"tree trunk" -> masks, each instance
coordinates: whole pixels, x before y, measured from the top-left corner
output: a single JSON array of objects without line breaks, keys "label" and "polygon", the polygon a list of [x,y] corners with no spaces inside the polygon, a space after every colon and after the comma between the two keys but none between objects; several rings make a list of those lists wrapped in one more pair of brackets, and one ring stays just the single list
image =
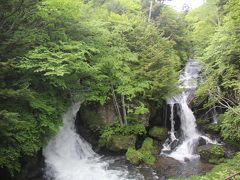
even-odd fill
[{"label": "tree trunk", "polygon": [[119,107],[115,93],[114,88],[113,90],[113,86],[111,86],[112,94],[115,107],[118,115],[119,121],[122,126],[124,125],[122,117],[120,111]]},{"label": "tree trunk", "polygon": [[127,115],[126,110],[125,99],[124,95],[121,95],[122,104],[123,114],[123,121],[125,125],[127,125],[127,121],[126,117]]}]

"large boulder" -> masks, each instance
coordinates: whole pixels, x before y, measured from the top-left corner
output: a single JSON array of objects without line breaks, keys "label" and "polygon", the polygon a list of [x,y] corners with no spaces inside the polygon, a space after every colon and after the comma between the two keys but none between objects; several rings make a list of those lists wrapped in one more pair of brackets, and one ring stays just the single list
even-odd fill
[{"label": "large boulder", "polygon": [[149,136],[155,139],[160,141],[164,141],[167,137],[167,132],[168,132],[166,128],[164,128],[155,126],[153,127],[149,130]]},{"label": "large boulder", "polygon": [[115,111],[113,103],[110,100],[109,102],[103,105],[97,103],[85,104],[81,105],[81,107],[77,115],[76,124],[76,128],[79,134],[90,143],[95,147],[98,145],[98,141],[100,133],[100,131],[106,127],[107,125],[111,124],[117,119],[117,115]]},{"label": "large boulder", "polygon": [[206,144],[208,145],[201,146],[197,148],[197,152],[200,156],[201,160],[214,164],[216,164],[220,163],[224,161],[225,154],[225,150],[224,149],[221,145],[211,144]]},{"label": "large boulder", "polygon": [[112,135],[110,139],[106,144],[106,148],[111,151],[116,152],[121,152],[125,151],[126,152],[129,147],[133,147],[134,149],[136,142],[137,139],[135,135]]}]

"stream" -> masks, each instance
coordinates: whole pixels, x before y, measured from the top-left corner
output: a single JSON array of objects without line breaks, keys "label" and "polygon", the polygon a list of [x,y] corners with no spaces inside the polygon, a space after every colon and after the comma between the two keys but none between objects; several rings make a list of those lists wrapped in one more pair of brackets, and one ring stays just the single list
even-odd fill
[{"label": "stream", "polygon": [[[159,155],[157,164],[155,168],[151,168],[143,165],[138,166],[138,167],[130,165],[122,156],[115,157],[109,156],[101,156],[94,152],[90,144],[86,141],[76,132],[75,125],[76,114],[80,107],[79,103],[73,104],[66,112],[63,117],[63,125],[56,137],[52,139],[44,149],[43,153],[45,160],[44,175],[44,179],[51,180],[134,180],[146,180],[165,179],[169,177],[185,177],[193,175],[202,174],[206,172],[212,168],[212,166],[200,162],[199,157],[195,152],[200,136],[208,142],[214,143],[210,139],[199,132],[196,127],[196,120],[191,110],[188,106],[189,99],[193,94],[197,86],[200,67],[197,61],[189,60],[183,72],[180,77],[180,87],[184,91],[180,94],[174,96],[167,101],[171,108],[171,113],[170,117],[171,124],[171,128],[169,137],[164,144],[161,154]],[[179,104],[180,108],[178,113],[181,121],[181,134],[177,139],[176,135],[176,131],[174,127],[175,121],[173,110],[174,104]]]}]

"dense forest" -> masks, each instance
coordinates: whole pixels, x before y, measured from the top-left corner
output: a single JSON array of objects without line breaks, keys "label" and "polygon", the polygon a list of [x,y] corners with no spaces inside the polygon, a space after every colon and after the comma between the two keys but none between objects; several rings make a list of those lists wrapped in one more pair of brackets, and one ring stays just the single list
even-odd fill
[{"label": "dense forest", "polygon": [[62,116],[66,109],[74,102],[81,102],[81,107],[91,107],[96,109],[110,104],[114,107],[116,116],[113,123],[100,124],[92,114],[84,113],[89,119],[89,128],[98,138],[98,147],[108,148],[112,136],[136,135],[145,140],[141,147],[129,147],[125,158],[134,164],[138,164],[132,156],[138,156],[146,165],[153,166],[157,158],[152,152],[153,140],[148,135],[154,139],[155,134],[163,134],[166,127],[153,127],[152,123],[142,119],[147,115],[151,116],[152,112],[163,109],[167,99],[180,92],[178,81],[180,75],[189,58],[199,59],[201,66],[201,80],[192,102],[195,114],[206,114],[214,109],[218,112],[218,124],[211,124],[200,115],[197,124],[207,131],[211,129],[217,137],[233,149],[235,155],[229,160],[224,159],[217,163],[216,168],[205,176],[193,177],[193,179],[221,179],[240,172],[240,158],[238,153],[240,141],[240,0],[208,0],[201,6],[195,9],[186,8],[181,12],[177,12],[163,1],[135,0],[7,0],[0,0],[0,76],[1,80],[0,101],[0,173],[8,173],[13,178],[18,176],[23,170],[25,157],[34,157],[46,146],[50,139],[56,135],[63,124]]}]

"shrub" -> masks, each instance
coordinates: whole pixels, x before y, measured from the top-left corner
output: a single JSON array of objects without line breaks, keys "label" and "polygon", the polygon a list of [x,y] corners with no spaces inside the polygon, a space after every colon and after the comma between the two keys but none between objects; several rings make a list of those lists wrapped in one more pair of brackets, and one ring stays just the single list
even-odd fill
[{"label": "shrub", "polygon": [[139,123],[140,122],[132,123],[130,124],[125,126],[121,126],[120,123],[117,122],[103,129],[103,131],[101,133],[99,141],[99,145],[102,147],[106,145],[109,141],[113,135],[144,135],[146,134],[146,130],[143,124]]}]

